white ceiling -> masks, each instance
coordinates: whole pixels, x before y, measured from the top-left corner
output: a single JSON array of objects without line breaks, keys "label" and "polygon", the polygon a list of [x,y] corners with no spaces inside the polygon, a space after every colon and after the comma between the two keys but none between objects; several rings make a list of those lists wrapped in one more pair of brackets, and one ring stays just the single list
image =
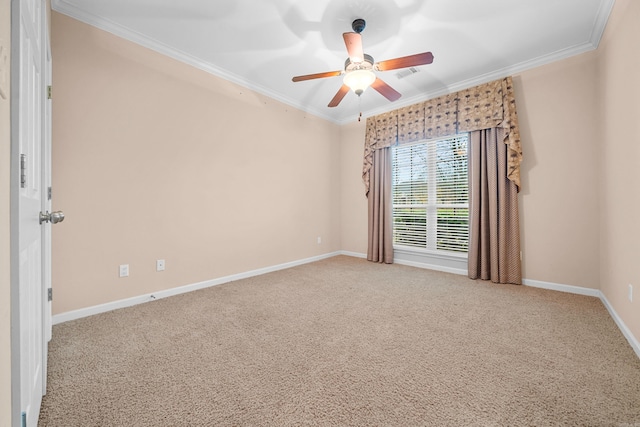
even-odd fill
[{"label": "white ceiling", "polygon": [[[53,9],[197,67],[310,113],[338,123],[345,123],[356,119],[361,110],[365,117],[517,73],[524,70],[596,48],[615,0],[274,0],[268,1],[246,0],[52,0]],[[417,67],[419,72],[399,79],[398,71],[378,72],[378,76],[404,95],[393,104],[371,88],[359,99],[354,93],[348,93],[338,107],[328,108],[328,104],[342,84],[342,76],[294,83],[290,80],[294,76],[342,69],[347,55],[341,33],[352,31],[351,21],[361,17],[368,23],[362,35],[364,51],[378,61],[429,51],[435,56],[433,64]]]}]

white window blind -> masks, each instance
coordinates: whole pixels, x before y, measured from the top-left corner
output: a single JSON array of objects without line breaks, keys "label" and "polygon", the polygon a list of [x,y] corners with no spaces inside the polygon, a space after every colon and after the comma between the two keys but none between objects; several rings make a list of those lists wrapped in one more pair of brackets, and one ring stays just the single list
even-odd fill
[{"label": "white window blind", "polygon": [[468,190],[468,167],[467,158],[468,136],[464,134],[442,139],[394,147],[392,151],[392,168],[393,227],[394,245],[449,252],[466,253],[468,249],[469,219]]}]

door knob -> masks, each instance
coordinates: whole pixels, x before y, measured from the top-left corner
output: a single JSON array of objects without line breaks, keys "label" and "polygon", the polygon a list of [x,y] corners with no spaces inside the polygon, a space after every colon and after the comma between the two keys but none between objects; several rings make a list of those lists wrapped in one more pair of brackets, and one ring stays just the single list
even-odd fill
[{"label": "door knob", "polygon": [[65,217],[63,212],[62,211],[58,211],[50,213],[48,211],[45,213],[40,212],[39,221],[41,225],[44,222],[51,222],[52,224],[56,224],[63,221]]}]

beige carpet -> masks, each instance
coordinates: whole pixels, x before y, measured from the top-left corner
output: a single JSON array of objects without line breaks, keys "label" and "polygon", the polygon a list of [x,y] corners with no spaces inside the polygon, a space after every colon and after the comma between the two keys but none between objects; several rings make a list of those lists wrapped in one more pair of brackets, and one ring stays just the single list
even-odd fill
[{"label": "beige carpet", "polygon": [[464,277],[403,266],[375,264],[341,255],[327,260],[54,326],[50,348],[48,388],[40,416],[40,426],[526,426],[572,425],[577,426],[640,426],[640,361],[598,299],[526,287],[472,281]]}]

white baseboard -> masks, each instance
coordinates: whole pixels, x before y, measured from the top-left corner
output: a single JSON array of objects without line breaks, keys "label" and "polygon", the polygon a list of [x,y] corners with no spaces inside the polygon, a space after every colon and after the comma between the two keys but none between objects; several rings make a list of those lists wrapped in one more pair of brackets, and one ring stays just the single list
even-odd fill
[{"label": "white baseboard", "polygon": [[600,298],[604,305],[607,309],[615,322],[633,349],[638,357],[640,359],[640,342],[633,334],[619,316],[610,303],[604,294],[600,291]]},{"label": "white baseboard", "polygon": [[352,252],[348,251],[340,251],[340,255],[350,256],[353,257],[366,259],[367,257],[367,255],[363,253]]},{"label": "white baseboard", "polygon": [[[343,255],[366,259],[366,254],[347,251],[338,251],[317,256],[263,268],[188,285],[94,306],[54,315],[52,320],[54,325],[113,310],[127,307],[155,300],[210,287],[229,282],[277,271],[329,258],[339,255]],[[605,296],[600,290],[528,279],[523,279],[523,284],[527,286],[588,296],[596,297],[600,299],[623,334],[640,359],[640,343],[615,311]],[[415,262],[405,261],[398,261],[397,264],[428,269],[462,275],[466,275],[468,271]]]},{"label": "white baseboard", "polygon": [[467,270],[465,270],[454,268],[441,266],[432,264],[428,264],[419,262],[404,260],[397,260],[393,260],[395,264],[403,265],[420,268],[455,274],[460,275],[467,275]]},{"label": "white baseboard", "polygon": [[[405,260],[394,259],[394,263],[396,264],[439,271],[461,275],[466,275],[468,271],[460,269],[452,268],[436,265],[418,262]],[[341,251],[340,254],[343,255],[360,258],[366,259],[367,255],[363,253],[352,252],[348,251]]]},{"label": "white baseboard", "polygon": [[523,279],[523,284],[527,286],[551,290],[581,295],[596,297],[600,297],[601,293],[600,290],[596,289],[567,285],[541,281],[528,279]]},{"label": "white baseboard", "polygon": [[229,282],[243,279],[281,270],[333,257],[342,254],[338,251],[308,258],[285,263],[210,280],[169,289],[125,299],[67,312],[55,315],[51,318],[54,325],[65,322],[82,318],[101,313],[131,306],[185,293],[218,285]]}]

